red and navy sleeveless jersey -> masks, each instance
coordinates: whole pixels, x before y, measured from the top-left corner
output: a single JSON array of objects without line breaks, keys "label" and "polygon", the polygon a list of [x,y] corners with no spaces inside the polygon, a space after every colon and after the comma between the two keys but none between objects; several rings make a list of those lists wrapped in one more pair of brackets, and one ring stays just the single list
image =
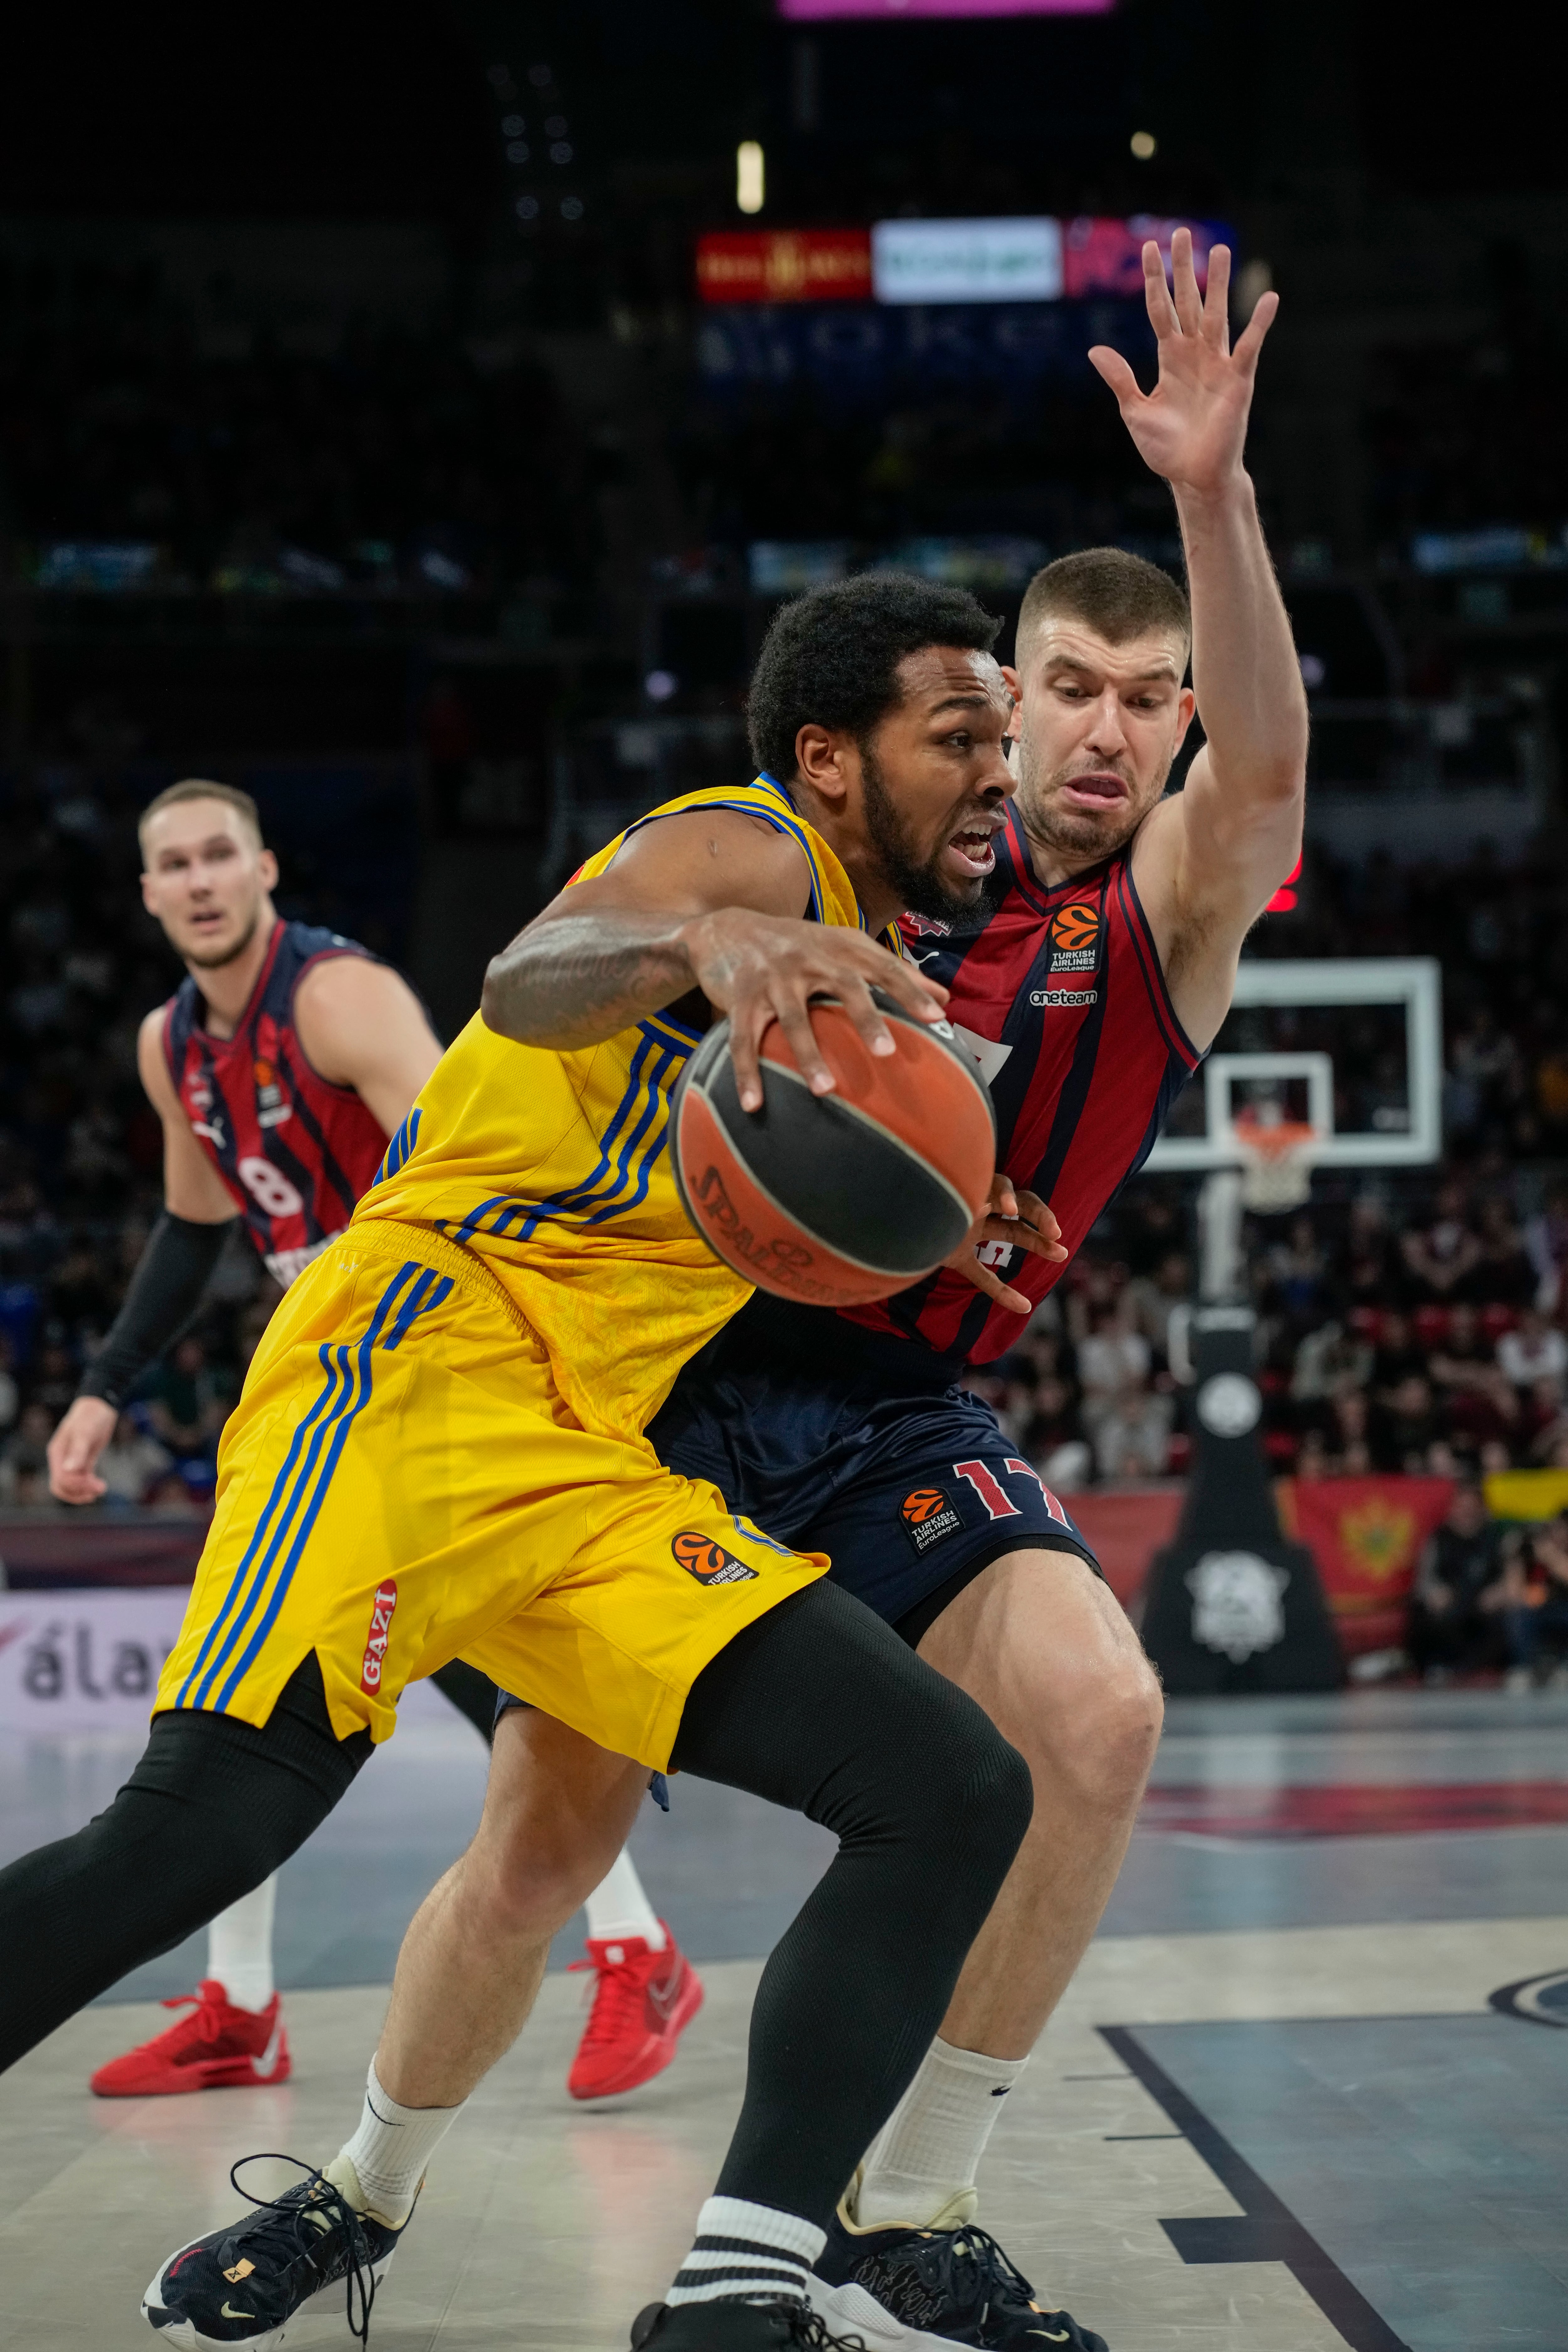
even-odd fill
[{"label": "red and navy sleeveless jersey", "polygon": [[[1035,880],[1020,819],[1010,806],[989,895],[991,909],[970,929],[907,916],[901,924],[910,956],[952,992],[946,1013],[978,1057],[991,1089],[998,1130],[997,1168],[1047,1202],[1058,1219],[1070,1260],[1111,1198],[1146,1160],[1176,1095],[1201,1058],[1175,1017],[1131,870],[1131,845],[1102,864],[1048,889]],[[843,1311],[849,1319],[876,1331],[921,1340],[942,1355],[973,1362],[991,1361],[1016,1342],[1022,1322],[952,1271],[942,1268],[916,1286],[876,1305]],[[1056,1284],[1063,1266],[1013,1251],[997,1269],[1011,1286],[1037,1301]]]},{"label": "red and navy sleeveless jersey", "polygon": [[368,1188],[387,1146],[383,1129],[354,1090],[324,1080],[308,1062],[292,1023],[295,992],[306,971],[324,960],[350,955],[377,961],[358,944],[323,929],[279,920],[273,931],[265,964],[232,1038],[216,1038],[203,1024],[204,1001],[195,976],[188,976],[164,1007],[163,1038],[170,1075],[195,1132],[245,1219],[248,1232],[272,1275],[286,1286],[324,1244],[345,1226],[361,1194]]}]

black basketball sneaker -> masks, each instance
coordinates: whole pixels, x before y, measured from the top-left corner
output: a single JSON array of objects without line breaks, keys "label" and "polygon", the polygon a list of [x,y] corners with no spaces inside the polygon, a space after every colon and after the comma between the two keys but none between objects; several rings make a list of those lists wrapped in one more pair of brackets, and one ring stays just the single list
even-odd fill
[{"label": "black basketball sneaker", "polygon": [[1103,2337],[1079,2326],[1067,2312],[1042,2310],[1032,2287],[989,2233],[967,2222],[925,2229],[895,2226],[863,2230],[847,2221],[841,2205],[832,2222],[811,2284],[813,2305],[826,2326],[859,2336],[867,2352],[934,2352],[942,2346],[984,2347],[986,2352],[1109,2352]]},{"label": "black basketball sneaker", "polygon": [[717,2301],[672,2306],[661,2304],[645,2307],[633,2323],[630,2342],[637,2352],[869,2352],[860,2336],[833,2335],[821,2318],[798,2301],[761,2304]]},{"label": "black basketball sneaker", "polygon": [[[307,2179],[275,2200],[250,2199],[258,2210],[252,2217],[180,2248],[162,2267],[144,2294],[142,2310],[164,2343],[186,2352],[227,2352],[239,2346],[250,2352],[275,2352],[314,2298],[343,2284],[349,2330],[363,2343],[367,2340],[371,2307],[403,2232],[355,2210],[334,2181],[301,2164]],[[230,2175],[239,2195],[248,2196],[237,2181],[238,2164]]]}]

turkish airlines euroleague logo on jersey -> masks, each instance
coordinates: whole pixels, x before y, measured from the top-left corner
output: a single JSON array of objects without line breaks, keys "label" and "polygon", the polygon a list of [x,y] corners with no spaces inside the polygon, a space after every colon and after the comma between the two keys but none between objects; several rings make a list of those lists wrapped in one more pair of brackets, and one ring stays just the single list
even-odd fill
[{"label": "turkish airlines euroleague logo on jersey", "polygon": [[361,1689],[368,1695],[375,1696],[381,1688],[385,1654],[389,1645],[391,1625],[397,1601],[396,1581],[389,1580],[378,1588],[374,1596],[369,1633],[362,1664]]},{"label": "turkish airlines euroleague logo on jersey", "polygon": [[1100,926],[1099,907],[1089,903],[1072,903],[1059,909],[1050,922],[1050,938],[1053,948],[1067,954],[1078,955],[1097,949]]},{"label": "turkish airlines euroleague logo on jersey", "polygon": [[757,1580],[757,1571],[726,1550],[724,1547],[700,1532],[689,1529],[679,1532],[672,1540],[671,1550],[676,1561],[700,1583],[709,1586]]},{"label": "turkish airlines euroleague logo on jersey", "polygon": [[1049,925],[1050,958],[1045,988],[1031,991],[1030,1002],[1033,1006],[1058,1009],[1089,1006],[1097,1002],[1098,991],[1074,982],[1077,975],[1092,975],[1097,969],[1100,950],[1101,919],[1098,906],[1089,902],[1073,902],[1057,910]]},{"label": "turkish airlines euroleague logo on jersey", "polygon": [[900,1507],[900,1517],[918,1556],[963,1525],[961,1519],[945,1491],[937,1487],[921,1487],[907,1494]]}]

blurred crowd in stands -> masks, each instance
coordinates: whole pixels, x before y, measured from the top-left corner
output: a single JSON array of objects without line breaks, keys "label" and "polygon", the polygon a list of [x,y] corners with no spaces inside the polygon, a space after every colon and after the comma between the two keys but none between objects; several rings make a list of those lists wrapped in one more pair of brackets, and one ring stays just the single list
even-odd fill
[{"label": "blurred crowd in stands", "polygon": [[[1568,1297],[1568,1184],[1551,1186],[1522,1219],[1510,1187],[1486,1189],[1450,1168],[1424,1188],[1367,1189],[1287,1214],[1248,1219],[1248,1265],[1256,1307],[1265,1449],[1279,1474],[1314,1478],[1398,1473],[1454,1477],[1521,1467],[1568,1468],[1568,1341],[1558,1317]],[[1192,1299],[1188,1195],[1174,1180],[1142,1179],[1114,1206],[1007,1358],[973,1380],[1049,1484],[1068,1487],[1172,1475],[1185,1467],[1190,1450],[1180,1378],[1185,1367],[1180,1318]]]},{"label": "blurred crowd in stands", "polygon": [[[7,491],[4,525],[25,571],[45,586],[113,585],[270,594],[531,590],[547,596],[590,588],[598,550],[592,526],[595,459],[546,373],[509,346],[369,328],[349,331],[337,351],[317,354],[283,347],[261,331],[198,331],[188,310],[162,294],[155,272],[78,270],[67,308],[51,278],[0,283],[0,468]],[[144,568],[110,577],[89,554],[102,541],[142,551]]]},{"label": "blurred crowd in stands", "polygon": [[1568,1512],[1528,1527],[1502,1524],[1489,1517],[1484,1495],[1476,1483],[1466,1479],[1456,1486],[1447,1515],[1424,1549],[1417,1570],[1405,1637],[1408,1662],[1426,1683],[1448,1681],[1458,1674],[1503,1670],[1508,1688],[1521,1692],[1548,1680],[1568,1684]]}]

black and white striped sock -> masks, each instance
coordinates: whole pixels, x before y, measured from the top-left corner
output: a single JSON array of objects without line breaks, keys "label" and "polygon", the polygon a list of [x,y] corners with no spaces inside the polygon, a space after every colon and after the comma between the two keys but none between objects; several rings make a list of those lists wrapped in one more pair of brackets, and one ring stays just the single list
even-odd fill
[{"label": "black and white striped sock", "polygon": [[707,2199],[700,2213],[694,2244],[666,2298],[671,2305],[702,2302],[758,2302],[805,2299],[807,2273],[826,2243],[824,2231],[796,2215],[743,2200],[717,2196]]}]

